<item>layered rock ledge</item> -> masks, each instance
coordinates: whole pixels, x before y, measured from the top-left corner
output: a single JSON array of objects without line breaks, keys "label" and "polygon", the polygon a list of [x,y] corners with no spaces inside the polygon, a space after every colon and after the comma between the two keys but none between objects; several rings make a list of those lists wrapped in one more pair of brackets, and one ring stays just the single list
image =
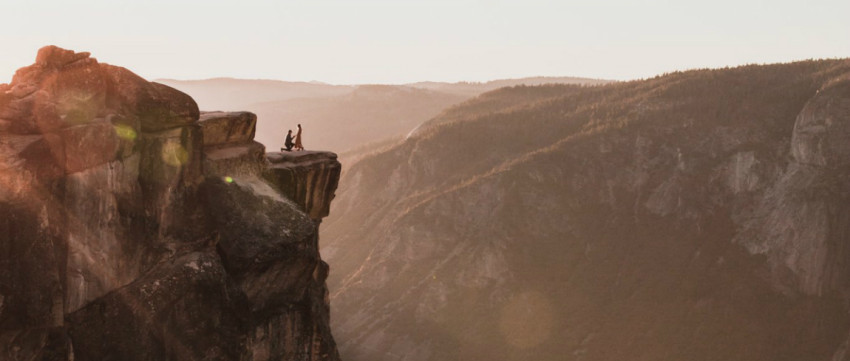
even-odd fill
[{"label": "layered rock ledge", "polygon": [[126,69],[100,63],[88,55],[50,46],[40,50],[35,64],[18,70],[10,84],[0,84],[0,360],[339,360],[329,326],[329,307],[325,282],[329,268],[318,253],[318,225],[328,212],[341,168],[332,153],[293,152],[287,165],[270,162],[262,145],[254,141],[257,117],[250,113],[200,112],[193,98],[172,88],[144,80]]},{"label": "layered rock ledge", "polygon": [[307,151],[299,152],[275,152],[267,153],[267,158],[270,163],[264,174],[266,179],[284,192],[287,197],[295,202],[312,218],[318,220],[329,215],[329,206],[334,197],[334,192],[337,188],[341,170],[341,165],[337,160],[337,155],[329,152]]}]

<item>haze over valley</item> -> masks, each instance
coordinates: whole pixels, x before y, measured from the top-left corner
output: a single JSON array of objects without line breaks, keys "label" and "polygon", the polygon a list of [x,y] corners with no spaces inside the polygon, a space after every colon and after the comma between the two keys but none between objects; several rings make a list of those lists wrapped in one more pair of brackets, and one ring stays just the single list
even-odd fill
[{"label": "haze over valley", "polygon": [[484,94],[429,121],[407,139],[350,165],[343,175],[331,215],[323,225],[322,252],[334,269],[329,279],[333,309],[332,324],[343,358],[350,360],[620,360],[843,360],[850,321],[846,304],[849,219],[850,60],[837,60],[680,72],[646,80],[592,87],[565,85],[505,88]]},{"label": "haze over valley", "polygon": [[457,0],[165,1],[38,0],[5,2],[0,63],[0,361],[850,361],[850,40],[850,1],[664,0]]},{"label": "haze over valley", "polygon": [[301,123],[305,128],[305,144],[310,149],[323,149],[343,153],[405,136],[420,124],[436,116],[449,107],[463,102],[484,92],[507,86],[561,83],[592,85],[607,83],[603,80],[564,77],[537,77],[529,78],[489,81],[484,83],[456,83],[424,82],[402,85],[332,85],[314,82],[306,83],[265,80],[219,79],[184,81],[163,79],[158,81],[192,95],[203,110],[247,110],[258,114],[257,140],[269,149],[278,149],[283,145],[286,131]]},{"label": "haze over valley", "polygon": [[[839,359],[850,331],[843,306],[843,243],[850,232],[842,215],[847,191],[843,166],[850,155],[840,141],[847,136],[850,63],[844,59],[670,73],[647,80],[615,83],[573,78],[534,78],[486,83],[333,86],[326,84],[237,80],[165,81],[212,103],[257,86],[276,94],[277,100],[233,96],[228,104],[257,111],[259,130],[300,122],[308,128],[309,143],[342,148],[343,174],[330,216],[324,221],[321,236],[322,253],[332,268],[328,281],[333,314],[331,321],[341,357],[346,360],[555,359],[597,360],[624,359],[754,360]],[[304,87],[300,99],[285,91]]]}]

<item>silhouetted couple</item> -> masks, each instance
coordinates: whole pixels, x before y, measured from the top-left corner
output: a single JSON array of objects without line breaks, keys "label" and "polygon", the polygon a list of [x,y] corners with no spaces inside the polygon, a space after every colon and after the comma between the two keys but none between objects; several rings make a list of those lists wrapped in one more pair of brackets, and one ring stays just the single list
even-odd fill
[{"label": "silhouetted couple", "polygon": [[280,150],[290,151],[294,148],[296,151],[300,150],[304,150],[302,143],[302,129],[300,124],[297,125],[298,130],[293,143],[292,130],[288,130],[288,133],[285,140],[285,147]]}]

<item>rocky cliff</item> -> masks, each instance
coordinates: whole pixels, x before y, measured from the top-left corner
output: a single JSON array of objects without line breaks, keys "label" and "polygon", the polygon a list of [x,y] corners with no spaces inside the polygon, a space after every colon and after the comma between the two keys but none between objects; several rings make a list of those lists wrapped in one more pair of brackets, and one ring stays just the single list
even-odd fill
[{"label": "rocky cliff", "polygon": [[342,357],[348,361],[492,359],[505,360],[848,360],[850,228],[850,63],[847,59],[681,72],[645,80],[594,87],[557,86],[504,88],[445,112],[399,144],[353,164],[343,177],[334,210],[323,226],[323,253],[336,268],[329,282],[336,311],[333,324]]},{"label": "rocky cliff", "polygon": [[328,213],[341,168],[333,153],[289,154],[284,165],[273,154],[269,163],[263,146],[253,141],[257,117],[250,113],[201,113],[191,97],[164,85],[148,82],[126,69],[101,63],[85,54],[48,46],[39,51],[35,64],[18,70],[10,84],[0,85],[0,360],[339,360],[329,326],[329,306],[325,281],[329,271],[318,252],[318,224]]}]

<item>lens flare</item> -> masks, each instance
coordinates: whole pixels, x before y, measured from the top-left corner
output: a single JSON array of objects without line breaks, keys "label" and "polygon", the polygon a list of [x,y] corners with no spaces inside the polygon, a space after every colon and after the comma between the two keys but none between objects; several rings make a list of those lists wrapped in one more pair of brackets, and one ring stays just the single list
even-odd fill
[{"label": "lens flare", "polygon": [[224,179],[225,182],[228,183],[232,183],[234,182],[233,178],[229,176],[225,176]]},{"label": "lens flare", "polygon": [[126,125],[119,124],[114,126],[116,134],[120,139],[128,141],[132,141],[137,138],[137,134],[135,130],[131,127]]},{"label": "lens flare", "polygon": [[178,167],[184,164],[188,161],[188,153],[180,144],[176,143],[167,143],[163,145],[162,154],[162,158],[165,163],[171,166]]}]

